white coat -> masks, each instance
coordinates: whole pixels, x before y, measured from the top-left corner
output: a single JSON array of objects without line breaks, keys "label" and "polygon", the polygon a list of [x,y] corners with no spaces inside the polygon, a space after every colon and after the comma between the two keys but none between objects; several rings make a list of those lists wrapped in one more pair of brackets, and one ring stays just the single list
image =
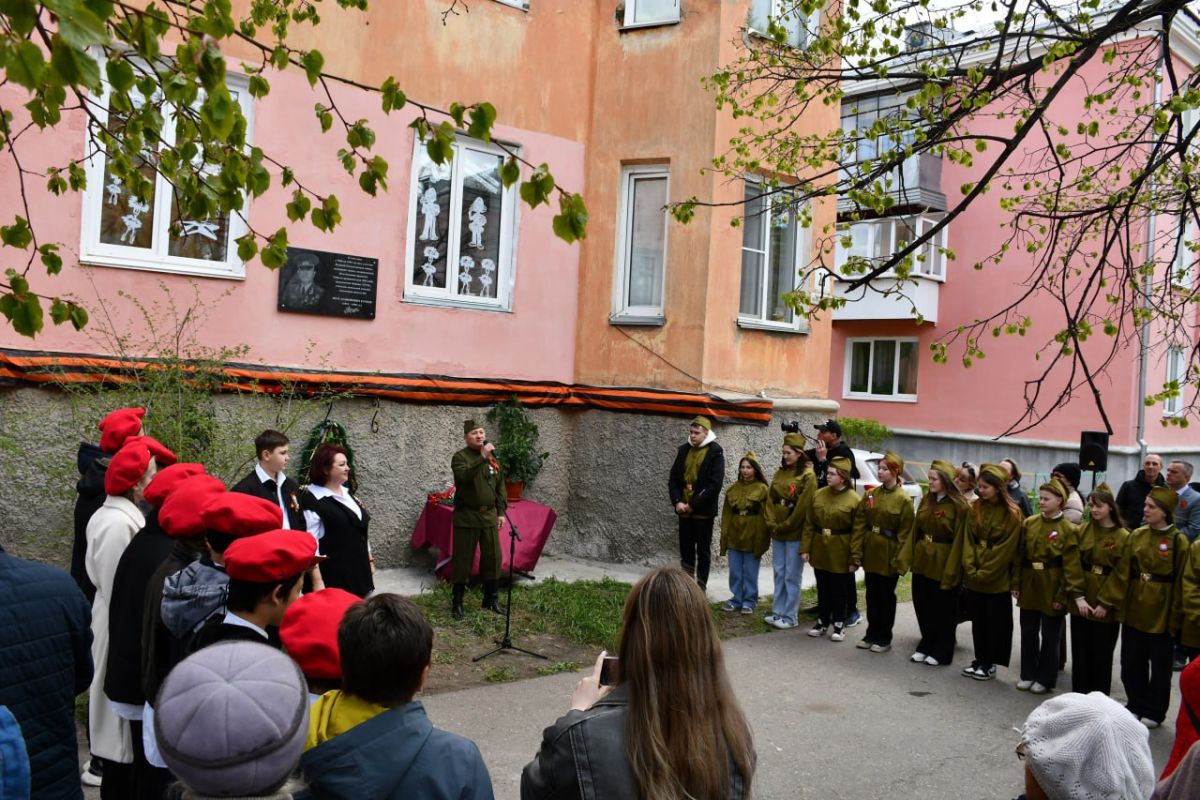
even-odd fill
[{"label": "white coat", "polygon": [[[116,569],[123,552],[135,534],[145,526],[145,518],[137,506],[124,497],[110,495],[89,520],[86,530],[87,549],[85,563],[88,576],[96,587],[92,610],[94,676],[89,691],[89,727],[92,755],[120,763],[132,763],[134,754],[129,721],[117,716],[103,690],[105,681],[109,643],[109,606]],[[120,620],[121,625],[141,625],[141,620]]]}]

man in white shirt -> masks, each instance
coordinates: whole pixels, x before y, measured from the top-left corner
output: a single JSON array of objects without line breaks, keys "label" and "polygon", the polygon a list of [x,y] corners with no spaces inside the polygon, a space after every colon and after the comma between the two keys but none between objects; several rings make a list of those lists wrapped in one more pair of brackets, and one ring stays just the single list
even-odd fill
[{"label": "man in white shirt", "polygon": [[256,466],[252,471],[233,487],[232,491],[253,495],[278,504],[284,516],[284,528],[296,530],[307,530],[306,521],[299,504],[299,488],[296,482],[285,474],[290,455],[289,440],[285,434],[268,428],[255,438]]}]

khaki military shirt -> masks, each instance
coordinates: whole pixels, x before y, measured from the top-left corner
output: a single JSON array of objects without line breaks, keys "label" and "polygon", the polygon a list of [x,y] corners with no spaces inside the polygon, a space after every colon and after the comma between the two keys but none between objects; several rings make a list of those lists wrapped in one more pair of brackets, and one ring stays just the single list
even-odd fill
[{"label": "khaki military shirt", "polygon": [[721,520],[720,543],[720,554],[724,556],[728,549],[750,552],[760,558],[768,549],[770,540],[766,524],[766,512],[769,489],[766,483],[758,481],[747,482],[738,480],[727,488],[724,499]]},{"label": "khaki military shirt", "polygon": [[483,455],[468,446],[454,453],[451,464],[455,485],[453,523],[460,527],[495,527],[498,514],[506,509],[506,495],[501,471],[494,469]]},{"label": "khaki military shirt", "polygon": [[891,490],[881,485],[869,490],[864,497],[862,510],[865,534],[862,564],[865,571],[886,576],[902,574],[901,561],[898,557],[903,541],[910,535],[915,515],[913,501],[904,491],[898,481]]},{"label": "khaki military shirt", "polygon": [[801,539],[804,525],[817,485],[816,476],[811,466],[806,464],[800,471],[794,468],[780,468],[774,475],[769,489],[767,519],[768,530],[772,538],[784,541],[797,541]]},{"label": "khaki military shirt", "polygon": [[913,527],[900,552],[901,564],[906,570],[911,567],[914,573],[938,582],[941,589],[947,591],[958,588],[961,580],[963,540],[969,507],[965,502],[957,503],[947,494],[939,500],[927,494],[916,512]]},{"label": "khaki military shirt", "polygon": [[1129,535],[1129,549],[1131,566],[1130,581],[1125,610],[1125,623],[1145,633],[1175,632],[1170,629],[1178,625],[1183,603],[1176,607],[1176,594],[1185,562],[1189,554],[1189,545],[1185,536],[1172,525],[1163,531],[1142,525]]},{"label": "khaki military shirt", "polygon": [[[1129,531],[1121,527],[1103,528],[1093,521],[1088,521],[1079,530],[1078,538],[1081,566],[1083,571],[1086,600],[1091,607],[1102,606],[1107,610],[1105,618],[1098,621],[1118,623],[1123,619],[1130,575]],[[1072,613],[1078,614],[1078,608],[1073,603],[1068,607]]]},{"label": "khaki military shirt", "polygon": [[1019,592],[1018,605],[1023,610],[1036,611],[1053,616],[1066,615],[1068,604],[1084,594],[1084,583],[1079,554],[1077,527],[1062,515],[1052,520],[1038,514],[1025,519],[1019,559],[1014,572],[1013,588]]},{"label": "khaki military shirt", "polygon": [[971,591],[991,594],[1006,593],[1011,590],[1013,573],[1021,542],[1022,522],[1019,511],[1015,514],[1010,512],[1007,505],[1002,503],[988,503],[977,499],[968,516],[963,552],[964,586]]},{"label": "khaki military shirt", "polygon": [[815,492],[803,532],[800,551],[809,555],[809,562],[814,568],[834,572],[848,573],[852,564],[860,564],[862,559],[864,531],[864,518],[861,512],[861,497],[852,489],[836,490],[830,487],[824,487]]}]

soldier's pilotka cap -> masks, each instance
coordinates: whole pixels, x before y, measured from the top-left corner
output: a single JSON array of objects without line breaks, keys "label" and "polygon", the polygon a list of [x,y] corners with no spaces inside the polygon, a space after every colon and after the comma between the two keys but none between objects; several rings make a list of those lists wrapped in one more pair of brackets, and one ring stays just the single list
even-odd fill
[{"label": "soldier's pilotka cap", "polygon": [[828,466],[848,474],[852,471],[852,465],[850,459],[843,456],[839,456],[832,459],[828,462]]},{"label": "soldier's pilotka cap", "polygon": [[698,415],[690,423],[690,425],[695,425],[703,428],[706,430],[711,432],[712,428],[712,422],[706,416]]},{"label": "soldier's pilotka cap", "polygon": [[952,480],[958,470],[949,462],[943,459],[934,459],[930,465],[930,469],[935,470],[942,474],[946,480]]},{"label": "soldier's pilotka cap", "polygon": [[464,435],[468,434],[477,429],[485,427],[474,419],[466,419],[463,424],[463,431]]},{"label": "soldier's pilotka cap", "polygon": [[1098,484],[1089,495],[1089,499],[1096,494],[1106,498],[1110,502],[1115,503],[1115,497],[1111,488],[1105,481]]},{"label": "soldier's pilotka cap", "polygon": [[890,450],[884,453],[882,461],[886,462],[894,473],[898,473],[902,471],[905,463],[903,458],[898,454]]},{"label": "soldier's pilotka cap", "polygon": [[1056,478],[1052,478],[1039,486],[1039,491],[1044,490],[1048,491],[1059,496],[1065,504],[1070,495],[1064,484]]},{"label": "soldier's pilotka cap", "polygon": [[783,444],[797,450],[803,450],[805,443],[805,439],[803,435],[797,432],[785,434]]},{"label": "soldier's pilotka cap", "polygon": [[989,475],[1000,482],[1002,487],[1008,482],[1008,473],[1005,468],[997,464],[989,463],[984,463],[980,469],[980,475]]},{"label": "soldier's pilotka cap", "polygon": [[1179,501],[1179,494],[1174,490],[1164,486],[1156,486],[1149,492],[1149,498],[1157,504],[1168,515],[1168,522],[1170,522]]}]

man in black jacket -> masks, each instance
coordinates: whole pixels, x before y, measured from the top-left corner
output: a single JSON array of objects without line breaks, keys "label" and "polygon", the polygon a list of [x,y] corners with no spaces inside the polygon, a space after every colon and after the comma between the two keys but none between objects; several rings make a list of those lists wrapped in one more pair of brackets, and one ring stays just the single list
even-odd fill
[{"label": "man in black jacket", "polygon": [[1142,468],[1134,478],[1124,482],[1119,490],[1115,500],[1127,529],[1131,531],[1143,524],[1143,510],[1146,498],[1154,486],[1166,486],[1165,480],[1162,474],[1163,464],[1161,456],[1149,452],[1145,457]]},{"label": "man in black jacket", "polygon": [[82,592],[63,570],[10,556],[0,546],[0,641],[0,705],[7,706],[21,727],[28,753],[31,779],[29,796],[41,800],[82,800],[77,746],[74,701],[76,696],[87,691],[93,676],[91,610]]},{"label": "man in black jacket", "polygon": [[259,434],[254,441],[257,461],[255,468],[233,487],[231,491],[253,495],[277,504],[284,515],[284,528],[295,530],[307,530],[306,521],[298,500],[299,486],[285,472],[290,456],[288,436],[278,431],[269,429]]},{"label": "man in black jacket", "polygon": [[688,442],[680,446],[670,473],[668,486],[671,502],[679,520],[679,539],[682,569],[694,576],[702,589],[706,588],[710,568],[713,522],[718,512],[718,498],[724,483],[725,465],[723,450],[715,440],[711,421],[703,416],[697,416],[689,426]]}]

